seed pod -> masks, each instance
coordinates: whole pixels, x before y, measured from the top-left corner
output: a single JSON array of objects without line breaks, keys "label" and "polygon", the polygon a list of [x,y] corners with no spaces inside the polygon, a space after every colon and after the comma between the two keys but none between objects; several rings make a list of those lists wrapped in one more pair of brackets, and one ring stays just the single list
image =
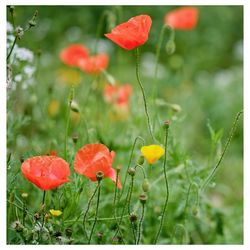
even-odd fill
[{"label": "seed pod", "polygon": [[132,167],[128,169],[128,174],[132,176],[134,176],[136,171],[134,167],[133,169]]},{"label": "seed pod", "polygon": [[96,174],[96,177],[98,181],[101,181],[102,180],[104,175],[102,171],[98,171]]},{"label": "seed pod", "polygon": [[138,218],[136,214],[131,214],[130,217],[130,221],[132,222],[136,222]]},{"label": "seed pod", "polygon": [[142,205],[143,204],[144,205],[146,203],[147,199],[147,195],[143,194],[142,193],[139,197],[139,199]]},{"label": "seed pod", "polygon": [[72,141],[73,139],[74,144],[76,144],[78,140],[79,139],[78,134],[74,133],[72,136]]}]

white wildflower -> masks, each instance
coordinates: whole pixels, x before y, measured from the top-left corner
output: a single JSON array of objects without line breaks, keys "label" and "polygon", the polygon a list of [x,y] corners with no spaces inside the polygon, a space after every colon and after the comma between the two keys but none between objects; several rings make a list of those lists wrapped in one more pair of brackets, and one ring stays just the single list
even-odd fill
[{"label": "white wildflower", "polygon": [[7,23],[7,29],[6,27],[7,31],[8,32],[10,33],[13,32],[14,29],[13,28],[12,24],[8,22]]},{"label": "white wildflower", "polygon": [[22,75],[21,74],[17,74],[14,78],[15,81],[17,82],[21,82],[22,80]]},{"label": "white wildflower", "polygon": [[33,60],[34,56],[33,52],[25,48],[16,48],[15,50],[15,54],[16,58],[20,60],[21,61],[27,61],[31,63]]},{"label": "white wildflower", "polygon": [[26,77],[31,78],[33,75],[35,71],[35,67],[33,67],[28,65],[24,67],[24,73],[28,76]]}]

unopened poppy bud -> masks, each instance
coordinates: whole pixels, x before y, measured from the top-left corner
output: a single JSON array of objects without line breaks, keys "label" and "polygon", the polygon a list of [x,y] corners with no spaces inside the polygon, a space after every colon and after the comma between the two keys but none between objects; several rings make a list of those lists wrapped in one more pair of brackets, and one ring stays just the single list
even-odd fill
[{"label": "unopened poppy bud", "polygon": [[134,176],[136,171],[135,168],[130,167],[128,170],[128,174],[132,176]]},{"label": "unopened poppy bud", "polygon": [[173,111],[177,112],[181,112],[181,108],[180,105],[176,104],[172,104],[171,107],[173,110]]},{"label": "unopened poppy bud", "polygon": [[22,198],[24,199],[28,198],[28,193],[25,193],[25,192],[21,194]]},{"label": "unopened poppy bud", "polygon": [[70,107],[73,112],[79,113],[79,107],[78,103],[74,100],[72,100]]},{"label": "unopened poppy bud", "polygon": [[72,139],[75,144],[76,144],[79,138],[78,134],[74,133],[72,136]]},{"label": "unopened poppy bud", "polygon": [[96,177],[98,181],[101,181],[102,180],[104,175],[102,171],[98,171],[96,174]]},{"label": "unopened poppy bud", "polygon": [[195,217],[198,213],[198,208],[196,206],[192,208],[192,213]]},{"label": "unopened poppy bud", "polygon": [[175,47],[176,48],[174,40],[169,40],[166,45],[166,51],[168,55],[172,55],[175,51]]},{"label": "unopened poppy bud", "polygon": [[164,126],[168,128],[170,124],[170,120],[167,120],[164,122]]},{"label": "unopened poppy bud", "polygon": [[142,185],[142,188],[144,192],[148,192],[150,187],[150,186],[149,182],[147,178],[145,178]]},{"label": "unopened poppy bud", "polygon": [[130,217],[130,221],[132,222],[136,222],[138,218],[136,214],[131,214]]},{"label": "unopened poppy bud", "polygon": [[71,237],[73,232],[72,228],[66,228],[65,231],[65,233],[67,237]]},{"label": "unopened poppy bud", "polygon": [[147,195],[143,194],[142,193],[139,197],[139,199],[141,203],[141,204],[145,204],[147,200]]},{"label": "unopened poppy bud", "polygon": [[145,164],[144,163],[144,157],[145,156],[141,155],[138,160],[138,164],[141,165]]}]

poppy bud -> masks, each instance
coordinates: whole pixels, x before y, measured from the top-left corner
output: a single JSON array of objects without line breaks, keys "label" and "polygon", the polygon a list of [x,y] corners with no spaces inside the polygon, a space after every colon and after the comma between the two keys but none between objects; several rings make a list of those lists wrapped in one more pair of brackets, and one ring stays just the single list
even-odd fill
[{"label": "poppy bud", "polygon": [[78,134],[74,133],[72,136],[72,139],[75,144],[76,144],[79,138]]},{"label": "poppy bud", "polygon": [[70,107],[73,112],[79,113],[79,107],[78,103],[74,100],[72,100]]},{"label": "poppy bud", "polygon": [[134,176],[136,171],[135,168],[130,167],[128,170],[128,174],[132,176]]},{"label": "poppy bud", "polygon": [[166,47],[166,51],[168,55],[172,55],[175,51],[175,47],[176,48],[174,40],[169,40],[167,43],[165,49]]},{"label": "poppy bud", "polygon": [[132,222],[136,222],[138,218],[136,214],[131,214],[130,217],[130,221]]},{"label": "poppy bud", "polygon": [[149,182],[147,178],[145,178],[142,185],[142,188],[144,192],[148,192],[150,187]]},{"label": "poppy bud", "polygon": [[141,155],[139,158],[137,163],[140,165],[143,165],[144,163],[144,156]]},{"label": "poppy bud", "polygon": [[181,108],[180,105],[176,104],[172,104],[171,107],[173,111],[177,112],[181,112]]},{"label": "poppy bud", "polygon": [[139,197],[139,199],[142,205],[143,204],[144,205],[146,203],[147,199],[147,195],[143,194],[142,193]]},{"label": "poppy bud", "polygon": [[25,192],[21,194],[22,198],[24,199],[28,198],[28,193],[25,193]]},{"label": "poppy bud", "polygon": [[102,171],[98,171],[96,174],[96,177],[99,183],[102,179],[103,179],[104,175]]}]

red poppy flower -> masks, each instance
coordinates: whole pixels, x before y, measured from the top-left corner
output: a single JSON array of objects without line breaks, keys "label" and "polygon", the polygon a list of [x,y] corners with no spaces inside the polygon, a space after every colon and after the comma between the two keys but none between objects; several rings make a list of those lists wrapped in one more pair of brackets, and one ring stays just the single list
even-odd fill
[{"label": "red poppy flower", "polygon": [[[116,182],[116,178],[117,174],[115,169],[112,168],[112,164],[114,156],[115,156],[115,152],[113,151],[110,152],[109,150],[105,145],[101,144],[88,144],[78,150],[74,162],[74,170],[78,173],[83,175],[93,181],[96,181],[96,173],[99,171],[103,172],[104,176],[109,178]],[[121,189],[121,184],[119,179],[118,180],[117,187]]]},{"label": "red poppy flower", "polygon": [[54,156],[35,156],[24,161],[21,166],[21,170],[25,178],[30,181],[38,187],[43,190],[49,190],[57,187],[65,182],[69,182],[68,178],[70,174],[69,164],[61,158]]},{"label": "red poppy flower", "polygon": [[150,30],[152,22],[150,16],[146,15],[141,15],[133,17],[126,22],[119,25],[112,29],[111,33],[105,34],[105,36],[121,47],[128,50],[131,50],[145,43],[148,39],[148,34]]},{"label": "red poppy flower", "polygon": [[184,30],[190,30],[194,28],[195,28],[196,25],[198,20],[198,9],[194,7],[183,7],[178,9],[177,9],[170,12],[165,15],[165,24],[170,26],[175,29]]},{"label": "red poppy flower", "polygon": [[100,54],[86,58],[85,59],[80,61],[79,65],[80,69],[81,69],[85,72],[91,74],[97,74],[106,69],[108,65],[109,61],[109,59],[108,55],[104,53],[100,53]]},{"label": "red poppy flower", "polygon": [[105,86],[104,91],[104,98],[108,103],[112,103],[120,107],[123,107],[128,106],[129,98],[132,92],[132,88],[131,85],[127,84],[121,86],[115,85],[116,86],[110,85],[109,84]]},{"label": "red poppy flower", "polygon": [[80,61],[88,57],[89,53],[87,48],[80,44],[73,44],[68,47],[63,49],[60,54],[60,58],[62,61],[64,63],[70,66],[78,66]]}]

